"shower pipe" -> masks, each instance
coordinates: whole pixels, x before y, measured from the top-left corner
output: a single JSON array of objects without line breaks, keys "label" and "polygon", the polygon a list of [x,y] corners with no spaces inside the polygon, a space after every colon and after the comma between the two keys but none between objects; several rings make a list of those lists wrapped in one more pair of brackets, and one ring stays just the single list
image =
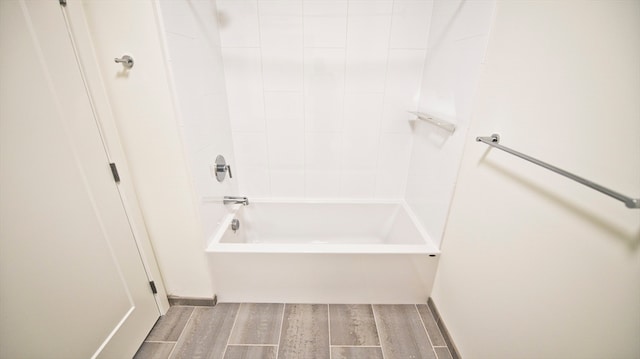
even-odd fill
[{"label": "shower pipe", "polygon": [[624,203],[627,208],[636,209],[640,208],[640,199],[635,199],[624,195],[576,175],[549,164],[499,144],[500,138],[499,134],[492,134],[491,136],[485,137],[476,137],[476,141],[484,143],[492,147],[494,147],[521,158],[564,176],[602,193],[614,198]]}]

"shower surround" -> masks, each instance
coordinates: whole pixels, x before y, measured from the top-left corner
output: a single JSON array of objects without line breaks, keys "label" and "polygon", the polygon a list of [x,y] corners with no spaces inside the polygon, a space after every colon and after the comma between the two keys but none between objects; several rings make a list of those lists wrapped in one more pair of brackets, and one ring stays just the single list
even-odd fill
[{"label": "shower surround", "polygon": [[296,1],[284,0],[252,1],[218,0],[216,4],[231,124],[240,192],[251,197],[290,198],[333,198],[400,199],[404,194],[412,141],[409,111],[416,111],[426,52],[432,5],[431,1]]}]

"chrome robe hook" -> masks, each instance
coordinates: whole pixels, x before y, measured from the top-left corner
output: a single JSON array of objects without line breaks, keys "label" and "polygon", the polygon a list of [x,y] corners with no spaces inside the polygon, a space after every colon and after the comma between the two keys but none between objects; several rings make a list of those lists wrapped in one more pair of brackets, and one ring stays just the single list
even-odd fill
[{"label": "chrome robe hook", "polygon": [[129,55],[124,55],[120,58],[116,58],[113,60],[117,63],[121,63],[125,69],[130,69],[133,67],[134,63],[134,59]]}]

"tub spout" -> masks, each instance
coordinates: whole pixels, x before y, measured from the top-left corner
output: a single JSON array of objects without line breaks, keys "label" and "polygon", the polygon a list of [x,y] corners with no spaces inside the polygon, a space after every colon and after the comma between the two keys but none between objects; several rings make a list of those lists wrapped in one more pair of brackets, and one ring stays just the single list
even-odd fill
[{"label": "tub spout", "polygon": [[247,197],[229,196],[224,196],[223,199],[223,204],[238,204],[249,205],[249,201]]}]

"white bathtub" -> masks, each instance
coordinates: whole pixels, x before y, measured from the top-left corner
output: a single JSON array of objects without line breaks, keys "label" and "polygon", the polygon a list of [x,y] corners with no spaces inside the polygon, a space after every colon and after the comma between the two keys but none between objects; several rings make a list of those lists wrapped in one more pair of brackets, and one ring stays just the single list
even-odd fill
[{"label": "white bathtub", "polygon": [[[431,291],[438,260],[439,251],[415,219],[405,203],[395,202],[377,203],[353,202],[345,203],[253,201],[249,206],[238,206],[219,223],[218,229],[210,239],[207,250],[214,283],[219,300],[225,302],[351,303],[425,303]],[[240,229],[234,233],[229,226],[235,217],[240,220]]]}]

